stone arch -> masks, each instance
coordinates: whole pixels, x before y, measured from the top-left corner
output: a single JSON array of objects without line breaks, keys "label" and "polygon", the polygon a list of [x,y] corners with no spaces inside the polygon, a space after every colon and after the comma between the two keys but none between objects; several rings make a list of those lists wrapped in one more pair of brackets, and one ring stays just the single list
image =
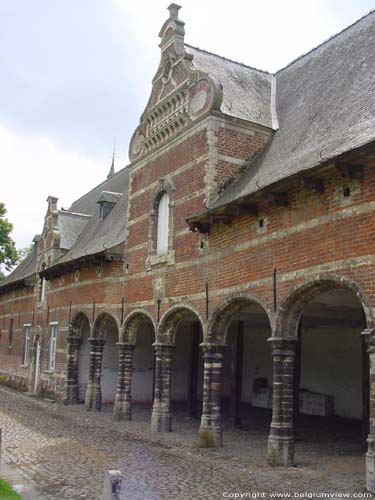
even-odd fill
[{"label": "stone arch", "polygon": [[137,333],[139,328],[143,323],[147,321],[151,323],[155,333],[156,331],[156,327],[155,322],[153,318],[150,313],[142,309],[137,309],[129,313],[127,317],[126,317],[120,332],[120,342],[132,345],[136,345]]},{"label": "stone arch", "polygon": [[223,345],[226,343],[227,334],[229,325],[233,317],[242,309],[248,305],[256,304],[263,310],[267,317],[271,328],[273,324],[273,317],[270,309],[267,303],[256,295],[243,293],[233,295],[224,300],[214,311],[209,322],[208,328],[207,341],[209,343]]},{"label": "stone arch", "polygon": [[170,178],[161,178],[158,182],[155,188],[151,191],[150,200],[150,208],[152,213],[156,213],[160,199],[163,193],[167,193],[169,197],[170,204],[174,202],[175,196],[175,186]]},{"label": "stone arch", "polygon": [[315,277],[298,284],[293,287],[286,298],[280,306],[277,314],[275,330],[277,336],[283,337],[287,336],[292,337],[297,337],[298,333],[297,331],[300,318],[304,308],[312,300],[321,293],[336,289],[346,289],[352,291],[357,298],[363,309],[366,320],[367,328],[373,328],[374,322],[372,309],[368,300],[361,288],[353,281],[345,277],[327,273]]},{"label": "stone arch", "polygon": [[119,321],[117,317],[111,313],[106,311],[102,311],[97,317],[92,327],[92,337],[95,338],[100,339],[104,341],[106,340],[106,334],[107,326],[112,322],[114,322],[116,326],[118,332],[120,332],[121,327]]},{"label": "stone arch", "polygon": [[203,333],[205,324],[197,310],[191,305],[184,303],[173,305],[168,311],[167,310],[164,314],[161,319],[159,326],[157,330],[156,341],[162,344],[164,343],[174,345],[175,341],[175,336],[178,324],[182,320],[192,315],[196,316],[201,326]]},{"label": "stone arch", "polygon": [[172,181],[169,177],[160,179],[155,187],[151,192],[150,197],[150,213],[148,241],[149,241],[149,252],[150,256],[155,256],[157,252],[157,242],[158,220],[158,209],[160,200],[165,192],[168,196],[169,200],[168,221],[168,236],[167,247],[168,245],[167,253],[171,253],[173,249],[174,231],[174,215],[175,193],[175,188]]},{"label": "stone arch", "polygon": [[89,326],[91,331],[92,326],[90,321],[87,315],[82,311],[78,311],[80,312],[75,313],[72,320],[70,321],[69,330],[69,335],[72,336],[81,338],[82,336],[82,327],[85,322],[87,322]]}]

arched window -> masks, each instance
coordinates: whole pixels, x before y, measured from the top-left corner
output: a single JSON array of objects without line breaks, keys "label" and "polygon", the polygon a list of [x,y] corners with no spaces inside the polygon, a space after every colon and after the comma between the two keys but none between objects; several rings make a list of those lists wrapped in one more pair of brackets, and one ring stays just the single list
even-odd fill
[{"label": "arched window", "polygon": [[[44,302],[45,298],[45,295],[46,281],[44,277],[40,280],[39,284],[38,297],[39,302]],[[41,267],[41,271],[44,271],[46,267],[46,265],[44,262]]]},{"label": "arched window", "polygon": [[169,224],[169,198],[168,193],[164,192],[161,197],[159,201],[158,207],[157,226],[157,255],[165,254],[168,250]]}]

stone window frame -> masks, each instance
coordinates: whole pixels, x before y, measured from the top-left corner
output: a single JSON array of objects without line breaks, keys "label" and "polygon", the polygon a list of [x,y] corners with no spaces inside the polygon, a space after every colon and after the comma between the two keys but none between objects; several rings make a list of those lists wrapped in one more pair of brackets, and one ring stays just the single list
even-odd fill
[{"label": "stone window frame", "polygon": [[29,365],[29,353],[31,342],[31,323],[25,323],[23,326],[23,344],[22,359],[21,366],[26,367]]},{"label": "stone window frame", "polygon": [[[55,372],[56,368],[56,357],[57,349],[58,329],[58,325],[59,325],[57,321],[53,321],[49,323],[48,349],[47,356],[47,367],[45,371],[51,373]],[[52,341],[52,335],[55,331],[54,341],[54,345]],[[52,352],[53,347],[54,347],[54,351]]]},{"label": "stone window frame", "polygon": [[[148,258],[146,262],[146,269],[150,270],[153,265],[163,264],[171,265],[175,262],[174,241],[174,226],[175,192],[175,188],[170,179],[162,178],[158,182],[156,187],[152,191],[150,199],[149,233],[148,236]],[[157,240],[158,218],[158,209],[160,200],[164,193],[168,194],[169,200],[168,248],[167,252],[159,255],[157,253]]]}]

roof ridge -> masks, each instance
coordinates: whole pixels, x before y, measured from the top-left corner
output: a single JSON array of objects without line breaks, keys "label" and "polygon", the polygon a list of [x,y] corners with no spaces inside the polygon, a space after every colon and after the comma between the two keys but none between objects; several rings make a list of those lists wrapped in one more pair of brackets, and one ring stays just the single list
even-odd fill
[{"label": "roof ridge", "polygon": [[241,66],[258,72],[268,74],[266,75],[272,76],[273,74],[268,71],[253,67],[241,62],[236,61],[226,57],[206,50],[186,43],[184,43],[184,45],[195,50],[214,56],[227,61]]},{"label": "roof ridge", "polygon": [[362,16],[351,24],[347,26],[340,31],[332,35],[318,45],[297,57],[280,69],[275,72],[274,77],[297,62],[323,46],[353,27],[364,19],[371,15],[375,13],[375,9],[371,9],[371,10]]},{"label": "roof ridge", "polygon": [[71,211],[71,207],[77,203],[90,193],[97,189],[98,188],[102,185],[109,181],[113,181],[112,180],[126,169],[128,168],[130,164],[128,165],[127,165],[121,169],[119,171],[115,172],[113,176],[109,178],[107,178],[82,195],[82,196],[75,200],[71,203],[69,209],[67,209],[67,211]]}]

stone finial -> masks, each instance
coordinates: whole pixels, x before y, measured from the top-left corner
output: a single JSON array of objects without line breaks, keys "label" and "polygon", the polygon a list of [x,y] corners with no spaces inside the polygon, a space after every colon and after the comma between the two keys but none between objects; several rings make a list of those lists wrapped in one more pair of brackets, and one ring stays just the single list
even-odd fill
[{"label": "stone finial", "polygon": [[48,196],[47,200],[46,200],[50,208],[55,210],[57,207],[57,203],[58,199],[57,197],[49,196]]},{"label": "stone finial", "polygon": [[174,3],[173,3],[169,5],[168,9],[170,13],[170,19],[178,19],[178,13],[181,8],[182,7]]},{"label": "stone finial", "polygon": [[178,18],[178,13],[181,7],[178,5],[173,3],[168,6],[169,14],[169,18],[165,22],[162,27],[159,33],[159,37],[161,38],[161,42],[160,46],[163,51],[166,47],[170,45],[171,38],[178,52],[183,51],[183,43],[185,31],[184,30],[184,22]]}]

